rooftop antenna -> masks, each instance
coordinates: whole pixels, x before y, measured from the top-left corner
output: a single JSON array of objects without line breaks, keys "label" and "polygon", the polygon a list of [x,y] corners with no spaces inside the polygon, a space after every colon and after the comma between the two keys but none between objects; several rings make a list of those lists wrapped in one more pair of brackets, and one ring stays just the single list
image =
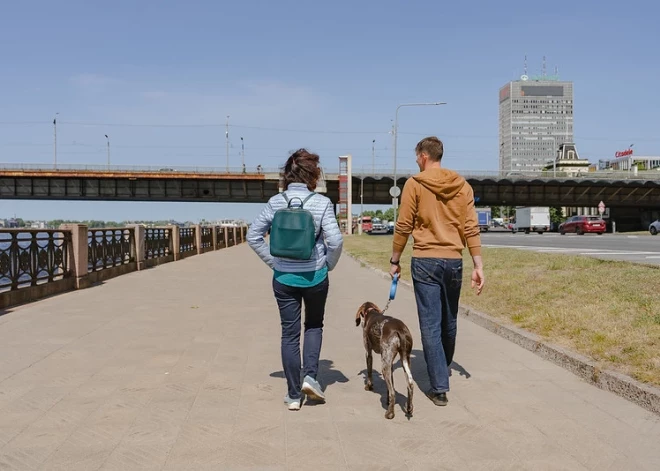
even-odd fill
[{"label": "rooftop antenna", "polygon": [[525,53],[524,64],[524,75],[527,75],[527,56]]},{"label": "rooftop antenna", "polygon": [[542,76],[545,80],[546,76],[546,58],[544,54],[543,58],[542,69]]}]

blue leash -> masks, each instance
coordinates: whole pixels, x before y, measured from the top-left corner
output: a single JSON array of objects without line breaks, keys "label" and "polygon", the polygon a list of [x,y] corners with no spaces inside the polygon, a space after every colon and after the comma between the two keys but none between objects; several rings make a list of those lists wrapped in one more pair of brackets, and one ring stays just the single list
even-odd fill
[{"label": "blue leash", "polygon": [[387,309],[388,309],[391,302],[391,301],[395,299],[398,284],[399,274],[395,274],[392,280],[391,286],[390,289],[389,298],[385,307],[382,311],[383,314]]}]

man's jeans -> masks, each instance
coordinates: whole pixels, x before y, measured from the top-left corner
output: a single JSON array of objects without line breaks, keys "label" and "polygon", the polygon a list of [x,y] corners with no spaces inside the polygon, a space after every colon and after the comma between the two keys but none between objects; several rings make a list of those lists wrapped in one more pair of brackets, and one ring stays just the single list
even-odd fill
[{"label": "man's jeans", "polygon": [[301,323],[301,309],[303,300],[305,305],[305,311],[303,353],[303,375],[316,379],[322,342],[324,312],[329,286],[329,280],[327,276],[324,281],[312,287],[306,288],[291,287],[280,283],[273,278],[273,290],[279,308],[282,328],[281,347],[282,364],[287,382],[289,399],[297,399],[301,397],[301,368],[300,345]]},{"label": "man's jeans", "polygon": [[449,366],[452,362],[455,349],[459,300],[462,283],[462,259],[419,258],[414,256],[411,263],[411,269],[417,306],[424,356],[431,385],[430,393],[440,393],[449,391]]}]

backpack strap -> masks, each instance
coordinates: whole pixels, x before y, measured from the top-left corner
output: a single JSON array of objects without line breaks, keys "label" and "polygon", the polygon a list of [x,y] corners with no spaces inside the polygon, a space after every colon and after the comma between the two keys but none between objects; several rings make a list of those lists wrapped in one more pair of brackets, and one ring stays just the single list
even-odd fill
[{"label": "backpack strap", "polygon": [[316,195],[316,192],[311,192],[302,202],[301,208],[302,207],[304,207],[304,204],[315,195]]}]

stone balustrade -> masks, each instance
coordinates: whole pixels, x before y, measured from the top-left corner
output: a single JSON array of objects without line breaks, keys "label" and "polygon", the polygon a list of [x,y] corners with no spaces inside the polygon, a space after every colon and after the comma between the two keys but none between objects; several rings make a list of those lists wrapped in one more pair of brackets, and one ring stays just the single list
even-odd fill
[{"label": "stone balustrade", "polygon": [[247,227],[236,227],[197,225],[186,227],[171,226],[161,227],[148,227],[141,225],[132,225],[121,228],[92,228],[79,224],[65,224],[56,229],[0,229],[0,309],[76,289],[82,289],[116,276],[220,249],[228,248],[246,241]]}]

